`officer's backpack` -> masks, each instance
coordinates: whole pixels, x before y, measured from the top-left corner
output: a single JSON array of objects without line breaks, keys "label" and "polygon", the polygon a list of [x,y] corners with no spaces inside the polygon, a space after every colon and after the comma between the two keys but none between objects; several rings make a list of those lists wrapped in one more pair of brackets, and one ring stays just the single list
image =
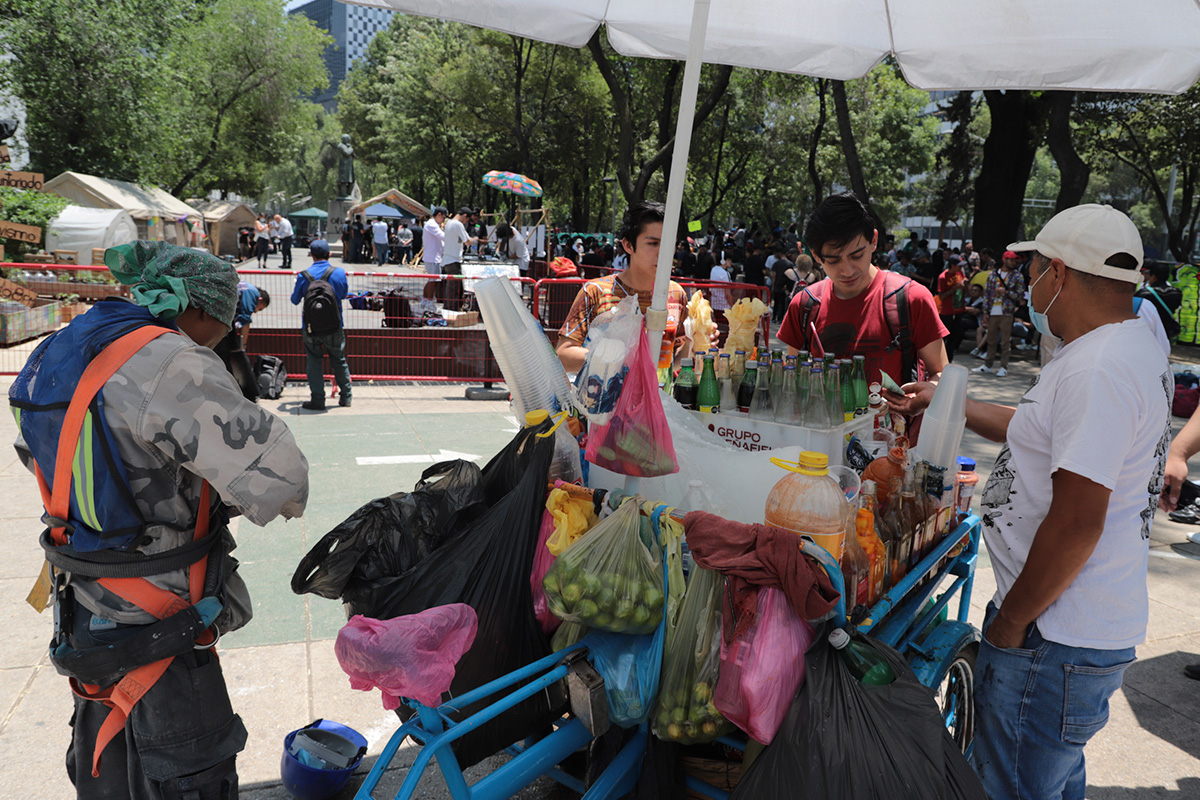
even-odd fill
[{"label": "officer's backpack", "polygon": [[268,399],[277,399],[281,397],[287,377],[287,371],[281,358],[268,355],[259,355],[255,361],[254,372],[259,391],[259,396]]},{"label": "officer's backpack", "polygon": [[322,335],[332,333],[341,329],[340,304],[333,288],[328,279],[335,267],[330,266],[321,277],[311,280],[305,292],[303,303],[303,316],[306,332],[311,335]]}]

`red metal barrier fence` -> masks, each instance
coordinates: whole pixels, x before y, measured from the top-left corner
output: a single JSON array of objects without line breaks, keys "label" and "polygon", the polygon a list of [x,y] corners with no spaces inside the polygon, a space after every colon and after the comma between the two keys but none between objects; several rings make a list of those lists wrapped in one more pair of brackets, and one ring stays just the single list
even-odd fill
[{"label": "red metal barrier fence", "polygon": [[[473,383],[503,381],[474,302],[473,278],[406,272],[347,272],[350,293],[344,314],[349,367],[354,380],[413,380]],[[39,293],[39,307],[6,315],[0,306],[0,374],[17,374],[43,334],[57,329],[66,314],[87,310],[78,304],[128,292],[126,287],[111,283],[105,267],[33,264],[0,264],[14,280]],[[270,305],[253,316],[248,345],[249,355],[267,354],[282,357],[291,378],[304,378],[305,368],[300,327],[300,306],[290,303],[297,276],[294,271],[241,269],[239,275],[269,295]],[[583,279],[510,278],[553,343]],[[732,301],[755,294],[768,303],[767,289],[748,284],[680,283],[690,295],[697,287],[711,300],[713,290],[728,292]],[[427,319],[420,303],[429,293],[440,307],[433,318]],[[767,317],[763,318],[760,341],[768,341]]]}]

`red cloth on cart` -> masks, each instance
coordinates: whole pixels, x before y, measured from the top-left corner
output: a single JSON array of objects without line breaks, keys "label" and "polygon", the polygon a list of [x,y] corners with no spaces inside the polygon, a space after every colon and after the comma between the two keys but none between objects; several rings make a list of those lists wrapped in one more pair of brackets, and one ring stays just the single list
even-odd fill
[{"label": "red cloth on cart", "polygon": [[839,597],[824,569],[800,551],[799,538],[795,533],[762,524],[746,524],[730,521],[707,512],[693,511],[684,517],[686,540],[695,562],[701,567],[719,571],[729,578],[728,592],[732,602],[723,604],[723,630],[726,641],[745,632],[756,619],[758,586],[773,586],[781,589],[798,615],[805,620],[819,619],[834,608]]}]

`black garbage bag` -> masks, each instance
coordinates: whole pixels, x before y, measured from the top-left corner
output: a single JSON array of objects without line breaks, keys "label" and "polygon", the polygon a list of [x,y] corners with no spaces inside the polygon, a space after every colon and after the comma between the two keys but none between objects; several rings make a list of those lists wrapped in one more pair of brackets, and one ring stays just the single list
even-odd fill
[{"label": "black garbage bag", "polygon": [[428,557],[456,530],[485,511],[482,472],[478,466],[468,461],[455,460],[435,464],[426,470],[412,492],[400,492],[367,503],[318,541],[302,559],[291,580],[292,589],[296,594],[311,593],[330,599],[340,599],[360,605],[367,604],[382,580],[399,576]]},{"label": "black garbage bag", "polygon": [[731,797],[759,800],[794,798],[799,791],[808,800],[988,800],[981,784],[949,735],[929,689],[920,683],[901,655],[892,648],[854,632],[852,640],[866,643],[887,658],[897,677],[889,686],[866,686],[854,678],[828,640],[831,623],[824,624],[806,654],[807,676],[774,740],[753,763]]},{"label": "black garbage bag", "polygon": [[[448,603],[466,603],[474,608],[478,616],[478,631],[472,647],[458,662],[454,680],[443,702],[531,663],[550,653],[549,643],[535,618],[529,579],[545,500],[549,469],[554,449],[554,437],[539,439],[534,434],[549,429],[549,423],[523,430],[484,469],[485,497],[489,486],[496,501],[482,515],[451,533],[437,550],[403,575],[381,581],[368,604],[349,603],[349,612],[384,619],[415,613]],[[566,697],[560,685],[540,693],[456,741],[453,750],[464,769],[524,738],[549,731],[550,722],[561,714]],[[461,719],[503,697],[503,693],[479,705],[460,708],[455,718]],[[412,714],[404,705],[397,711]]]}]

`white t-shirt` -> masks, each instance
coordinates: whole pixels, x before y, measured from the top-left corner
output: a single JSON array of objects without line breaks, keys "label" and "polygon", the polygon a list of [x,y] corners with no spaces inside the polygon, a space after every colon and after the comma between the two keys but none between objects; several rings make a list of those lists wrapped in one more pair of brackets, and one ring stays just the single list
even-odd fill
[{"label": "white t-shirt", "polygon": [[[728,288],[713,288],[711,292],[711,306],[713,310],[728,310],[731,306]],[[709,281],[731,282],[731,278],[727,270],[719,264],[715,264],[710,271]]]},{"label": "white t-shirt", "polygon": [[281,238],[294,237],[294,229],[288,218],[282,218],[277,224],[278,228],[278,233]]},{"label": "white t-shirt", "polygon": [[506,244],[508,257],[518,262],[518,267],[521,272],[527,271],[529,267],[530,257],[529,251],[523,235],[518,231],[514,231],[513,235]]},{"label": "white t-shirt", "polygon": [[443,245],[445,233],[434,218],[430,218],[425,224],[423,230],[423,261],[428,264],[440,264],[443,259]]},{"label": "white t-shirt", "polygon": [[[1136,311],[1138,315],[1149,327],[1166,356],[1170,357],[1171,345],[1160,316],[1156,308],[1153,300],[1142,299]],[[1135,303],[1139,300],[1135,297]]]},{"label": "white t-shirt", "polygon": [[386,244],[388,241],[388,228],[387,223],[377,220],[371,224],[374,242],[378,244]]},{"label": "white t-shirt", "polygon": [[444,248],[442,263],[447,265],[462,262],[463,245],[470,239],[467,233],[464,224],[453,217],[446,221]]},{"label": "white t-shirt", "polygon": [[1037,620],[1040,633],[1048,640],[1071,646],[1119,650],[1144,642],[1148,616],[1147,570],[1150,529],[1163,479],[1166,452],[1171,440],[1170,409],[1173,381],[1166,357],[1160,355],[1148,326],[1136,319],[1101,327],[1062,347],[1022,398],[1008,428],[1007,443],[999,455],[980,500],[984,535],[997,583],[995,602],[1000,604],[1022,570],[1037,530],[1049,510],[1053,495],[1052,475],[1062,468],[1111,489],[1104,529],[1093,553],[1073,582]]}]

